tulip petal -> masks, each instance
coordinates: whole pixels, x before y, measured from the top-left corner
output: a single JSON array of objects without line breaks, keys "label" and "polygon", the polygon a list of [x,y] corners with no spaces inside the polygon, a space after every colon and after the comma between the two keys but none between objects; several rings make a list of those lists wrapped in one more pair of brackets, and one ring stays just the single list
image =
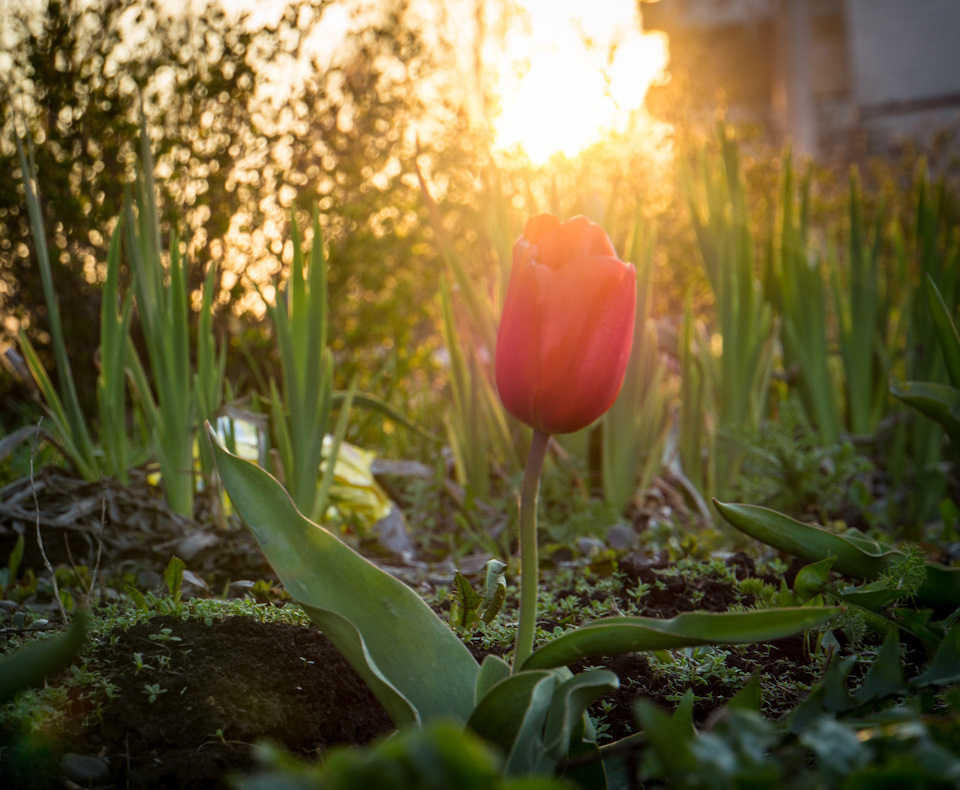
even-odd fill
[{"label": "tulip petal", "polygon": [[583,258],[557,272],[549,285],[542,311],[539,357],[541,361],[537,410],[542,429],[555,433],[565,433],[584,427],[596,419],[608,409],[619,392],[631,348],[636,296],[634,269],[613,258]]},{"label": "tulip petal", "polygon": [[611,406],[621,387],[632,343],[636,296],[636,275],[634,267],[619,260],[605,231],[582,216],[561,223],[549,214],[530,218],[525,234],[514,246],[513,268],[498,333],[496,363],[497,388],[504,408],[523,422],[546,433],[568,433],[589,425]]},{"label": "tulip petal", "polygon": [[[583,216],[577,216],[547,231],[535,241],[527,237],[529,241],[533,241],[537,248],[536,261],[557,270],[573,261],[590,256],[602,256],[617,257],[613,246],[604,230]],[[539,226],[547,223],[538,223],[537,230],[541,230]]]},{"label": "tulip petal", "polygon": [[550,214],[541,214],[528,219],[522,238],[534,245],[538,244],[543,236],[559,227],[561,223],[559,219],[555,216]]}]

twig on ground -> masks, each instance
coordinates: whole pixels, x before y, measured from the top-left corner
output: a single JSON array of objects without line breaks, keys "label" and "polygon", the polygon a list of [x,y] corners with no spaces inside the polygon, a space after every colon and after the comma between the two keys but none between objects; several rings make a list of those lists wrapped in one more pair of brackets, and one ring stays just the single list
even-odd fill
[{"label": "twig on ground", "polygon": [[44,565],[51,575],[53,591],[64,623],[66,624],[68,620],[59,591],[55,572],[46,554],[41,534],[39,501],[36,492],[34,472],[34,460],[37,444],[37,438],[40,434],[40,428],[43,420],[42,416],[37,424],[33,443],[31,447],[30,460],[30,479],[34,502],[36,517],[36,535],[39,548]]},{"label": "twig on ground", "polygon": [[107,489],[101,474],[101,488],[102,492],[101,509],[100,530],[97,541],[97,550],[94,568],[87,596],[86,603],[89,607],[90,597],[97,583],[102,553],[103,539],[106,523],[107,501]]}]

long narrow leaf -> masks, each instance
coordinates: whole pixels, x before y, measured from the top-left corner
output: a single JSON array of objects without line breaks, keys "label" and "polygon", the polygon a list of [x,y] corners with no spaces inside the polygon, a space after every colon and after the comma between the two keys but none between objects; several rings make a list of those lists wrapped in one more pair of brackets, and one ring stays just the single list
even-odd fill
[{"label": "long narrow leaf", "polygon": [[118,221],[110,242],[107,263],[107,275],[102,289],[100,349],[100,371],[97,389],[101,423],[100,430],[106,458],[106,470],[124,484],[128,482],[129,448],[126,415],[126,382],[125,361],[132,310],[132,301],[129,295],[123,299],[118,315],[118,287],[122,238],[122,221]]},{"label": "long narrow leaf", "polygon": [[586,658],[692,646],[764,642],[784,637],[821,625],[842,610],[834,607],[801,607],[726,613],[689,612],[667,620],[660,620],[638,617],[614,617],[593,621],[559,637],[533,653],[522,666],[523,670],[565,666]]},{"label": "long narrow leaf", "polygon": [[932,277],[928,274],[925,281],[930,309],[940,346],[943,353],[950,381],[955,388],[960,389],[960,335],[944,300]]},{"label": "long narrow leaf", "polygon": [[[54,285],[43,219],[35,179],[35,165],[31,148],[28,162],[20,137],[16,135],[15,140],[26,196],[28,213],[33,234],[50,328],[50,332],[60,384],[56,407],[49,399],[46,404],[58,412],[55,422],[60,423],[57,427],[74,461],[79,473],[87,480],[97,480],[98,468],[94,455],[94,445],[78,397],[67,352]],[[36,371],[41,369],[38,357],[34,354],[38,364],[31,368],[36,378]],[[26,335],[21,331],[21,341]],[[49,392],[55,392],[51,386]]]},{"label": "long narrow leaf", "polygon": [[81,477],[88,480],[95,480],[97,476],[97,468],[92,458],[83,448],[82,439],[72,430],[70,421],[58,394],[37,353],[26,334],[21,330],[19,339],[25,362],[42,395],[57,436]]},{"label": "long narrow leaf", "polygon": [[382,679],[371,683],[374,692],[399,726],[445,717],[465,722],[471,713],[479,666],[462,642],[409,587],[363,558],[324,528],[306,519],[277,481],[259,467],[225,451],[208,424],[207,429],[221,478],[236,510],[246,522],[289,593],[301,603],[353,667],[366,679]]},{"label": "long narrow leaf", "polygon": [[[832,533],[823,528],[798,521],[772,510],[758,506],[739,504],[727,504],[715,501],[718,511],[736,529],[771,546],[808,562],[816,562],[829,557],[837,557],[832,569],[843,575],[861,579],[875,579],[906,556],[897,549],[864,539]],[[919,599],[930,604],[960,606],[960,569],[926,563],[926,578],[917,594]]]},{"label": "long narrow leaf", "polygon": [[956,448],[960,453],[960,389],[933,382],[914,382],[895,383],[891,384],[891,392],[897,398],[941,425],[947,433]]},{"label": "long narrow leaf", "polygon": [[40,640],[3,657],[0,661],[0,705],[11,701],[20,691],[43,684],[46,679],[68,666],[83,646],[88,628],[88,617],[82,610],[75,618],[67,630],[58,635]]}]

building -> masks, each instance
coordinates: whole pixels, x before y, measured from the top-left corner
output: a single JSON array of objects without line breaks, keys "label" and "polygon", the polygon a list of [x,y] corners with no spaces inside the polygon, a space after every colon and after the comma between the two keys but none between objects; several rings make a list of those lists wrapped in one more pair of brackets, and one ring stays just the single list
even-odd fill
[{"label": "building", "polygon": [[811,155],[855,155],[887,150],[909,137],[928,144],[935,133],[960,131],[960,0],[639,0],[645,31],[661,31],[669,35],[671,81],[651,96],[652,109],[673,107],[673,123],[723,107],[729,120],[759,122],[781,139],[790,139],[796,149]]}]

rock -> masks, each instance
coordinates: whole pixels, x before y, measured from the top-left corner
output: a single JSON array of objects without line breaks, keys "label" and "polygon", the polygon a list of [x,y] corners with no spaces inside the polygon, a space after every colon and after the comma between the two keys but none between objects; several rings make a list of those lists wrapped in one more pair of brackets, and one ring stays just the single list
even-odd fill
[{"label": "rock", "polygon": [[634,527],[622,522],[614,525],[609,529],[606,537],[607,543],[611,548],[617,551],[625,551],[636,547],[637,537]]},{"label": "rock", "polygon": [[603,552],[606,548],[604,542],[593,536],[586,536],[578,539],[577,544],[577,548],[581,555],[585,557],[591,557]]},{"label": "rock", "polygon": [[414,546],[408,534],[404,517],[400,509],[392,506],[387,516],[376,523],[372,529],[380,546],[401,557],[412,557],[414,553]]},{"label": "rock", "polygon": [[109,766],[104,760],[94,757],[72,753],[65,753],[61,759],[60,768],[65,778],[83,787],[89,787],[106,782],[110,777]]}]

